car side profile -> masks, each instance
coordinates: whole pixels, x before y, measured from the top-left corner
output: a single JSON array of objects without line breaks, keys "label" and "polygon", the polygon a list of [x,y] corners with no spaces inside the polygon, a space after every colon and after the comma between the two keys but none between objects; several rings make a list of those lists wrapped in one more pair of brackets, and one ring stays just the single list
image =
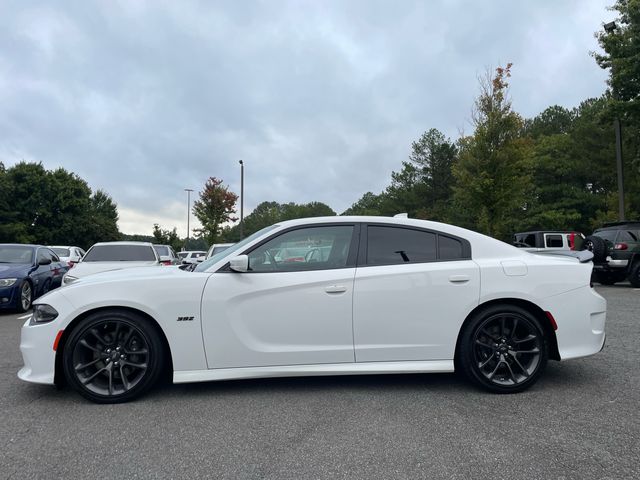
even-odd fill
[{"label": "car side profile", "polygon": [[533,385],[543,372],[548,360],[566,360],[594,354],[602,349],[605,339],[606,302],[591,286],[591,252],[569,252],[565,255],[536,255],[475,232],[442,223],[402,218],[372,217],[323,217],[287,221],[265,228],[200,264],[194,271],[146,268],[107,272],[85,277],[37,300],[32,317],[23,326],[20,346],[25,364],[17,375],[23,380],[43,384],[67,384],[89,400],[106,404],[134,399],[152,387],[164,373],[171,373],[175,383],[281,376],[451,372],[458,369],[479,386],[497,393],[519,392]]}]

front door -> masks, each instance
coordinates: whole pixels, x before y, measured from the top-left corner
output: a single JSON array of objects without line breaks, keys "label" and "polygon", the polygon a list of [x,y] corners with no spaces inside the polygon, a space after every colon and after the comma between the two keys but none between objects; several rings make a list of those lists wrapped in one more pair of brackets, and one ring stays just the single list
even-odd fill
[{"label": "front door", "polygon": [[307,226],[282,232],[248,252],[250,272],[242,273],[223,271],[214,273],[209,279],[203,293],[202,306],[203,334],[209,368],[250,367],[354,362],[352,319],[353,286],[355,273],[354,233],[355,225],[333,225]]}]

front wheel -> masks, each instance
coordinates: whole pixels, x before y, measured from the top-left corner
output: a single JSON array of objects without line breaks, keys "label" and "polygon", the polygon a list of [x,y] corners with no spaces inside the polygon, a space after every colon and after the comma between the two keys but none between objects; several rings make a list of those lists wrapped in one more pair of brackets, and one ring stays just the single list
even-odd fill
[{"label": "front wheel", "polygon": [[30,281],[24,280],[19,288],[19,293],[18,310],[21,312],[26,312],[31,307],[33,299],[33,291]]},{"label": "front wheel", "polygon": [[548,360],[548,345],[542,329],[537,319],[527,311],[519,307],[507,305],[497,305],[481,312],[472,318],[463,331],[458,354],[459,364],[467,377],[482,387],[496,393],[513,393],[522,391],[534,384],[542,373]]},{"label": "front wheel", "polygon": [[164,365],[164,346],[159,334],[146,319],[134,313],[117,311],[104,311],[90,315],[75,327],[64,347],[63,358],[64,374],[68,384],[86,398],[98,403],[119,403],[131,400],[143,394],[156,383]]}]

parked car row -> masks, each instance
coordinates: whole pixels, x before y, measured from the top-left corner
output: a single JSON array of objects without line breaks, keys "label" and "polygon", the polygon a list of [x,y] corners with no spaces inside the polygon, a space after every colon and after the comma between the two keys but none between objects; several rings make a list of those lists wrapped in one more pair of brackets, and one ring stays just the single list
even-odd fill
[{"label": "parked car row", "polygon": [[177,265],[194,266],[233,244],[215,244],[207,251],[187,251],[176,254],[170,245],[156,245],[146,242],[102,242],[94,244],[86,253],[82,248],[75,246],[50,246],[19,244],[0,244],[0,309],[12,309],[24,312],[31,307],[33,300],[62,285],[70,284],[85,276],[101,272],[143,266]]},{"label": "parked car row", "polygon": [[640,288],[640,222],[635,221],[606,223],[585,238],[581,233],[568,231],[534,231],[517,233],[513,235],[513,244],[517,247],[530,251],[541,253],[562,250],[590,250],[594,256],[593,261],[594,265],[593,279],[602,285],[609,285],[628,280],[633,287]]}]

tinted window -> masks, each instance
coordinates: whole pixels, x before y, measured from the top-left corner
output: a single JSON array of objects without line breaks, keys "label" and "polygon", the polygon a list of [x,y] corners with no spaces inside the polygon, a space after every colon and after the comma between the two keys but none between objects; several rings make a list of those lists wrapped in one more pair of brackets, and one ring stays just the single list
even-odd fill
[{"label": "tinted window", "polygon": [[252,271],[261,272],[273,272],[314,270],[346,267],[353,230],[353,226],[325,226],[302,228],[284,233],[270,240],[249,253],[249,266]]},{"label": "tinted window", "polygon": [[604,230],[602,231],[598,231],[594,232],[594,235],[598,236],[610,242],[614,242],[618,232],[617,230]]},{"label": "tinted window", "polygon": [[558,234],[559,235],[546,235],[546,246],[549,247],[563,247],[563,242],[562,235]]},{"label": "tinted window", "polygon": [[152,248],[144,245],[99,245],[91,248],[83,258],[83,262],[112,261],[155,261],[156,259]]},{"label": "tinted window", "polygon": [[632,231],[628,230],[620,230],[617,238],[617,242],[636,242],[638,241],[638,237],[637,232]]},{"label": "tinted window", "polygon": [[187,257],[188,256],[188,252],[179,252],[178,255],[179,258],[183,259]]},{"label": "tinted window", "polygon": [[515,235],[515,240],[516,246],[521,247],[535,247],[536,240],[535,239],[535,234],[521,234],[519,235]]},{"label": "tinted window", "polygon": [[454,260],[463,258],[463,251],[462,242],[456,239],[449,237],[439,235],[438,240],[438,244],[439,260]]},{"label": "tinted window", "polygon": [[52,248],[52,249],[58,256],[65,257],[70,257],[71,255],[70,249],[64,248]]},{"label": "tinted window", "polygon": [[60,260],[58,256],[53,250],[49,249],[44,249],[45,255],[46,257],[51,259],[53,263],[54,262],[59,262]]},{"label": "tinted window", "polygon": [[381,265],[428,262],[436,260],[436,235],[432,233],[404,228],[376,226],[368,226],[367,264],[374,265]]}]

